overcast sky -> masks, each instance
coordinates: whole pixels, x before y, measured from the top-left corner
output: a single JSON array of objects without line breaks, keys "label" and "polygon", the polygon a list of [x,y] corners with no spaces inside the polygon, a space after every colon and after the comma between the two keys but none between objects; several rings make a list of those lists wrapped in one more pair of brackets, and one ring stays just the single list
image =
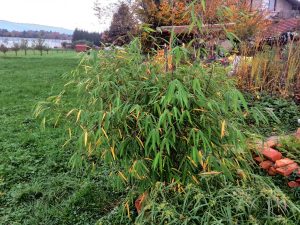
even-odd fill
[{"label": "overcast sky", "polygon": [[[6,20],[14,22],[31,23],[61,27],[71,29],[79,28],[91,31],[102,31],[108,27],[109,21],[103,21],[102,24],[100,23],[94,14],[93,8],[93,4],[95,0],[0,0],[0,20]],[[101,2],[106,3],[110,3],[116,0],[100,0]]]}]

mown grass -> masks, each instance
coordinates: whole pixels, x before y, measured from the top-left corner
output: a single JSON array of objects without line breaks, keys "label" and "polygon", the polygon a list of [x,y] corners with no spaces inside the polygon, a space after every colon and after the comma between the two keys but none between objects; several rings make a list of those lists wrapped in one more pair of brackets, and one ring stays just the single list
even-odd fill
[{"label": "mown grass", "polygon": [[48,126],[46,130],[41,129],[40,123],[33,117],[33,110],[37,102],[45,99],[49,96],[58,92],[62,89],[65,82],[61,75],[71,70],[78,64],[79,58],[75,53],[70,52],[62,54],[52,52],[51,54],[42,56],[30,54],[26,56],[18,57],[9,54],[5,57],[0,56],[0,164],[0,224],[93,224],[110,206],[114,198],[112,191],[108,188],[105,176],[101,180],[94,178],[97,171],[88,174],[78,171],[71,171],[68,162],[73,152],[71,148],[61,148],[66,139],[64,126],[56,128]]},{"label": "mown grass", "polygon": [[[40,52],[38,50],[28,49],[26,52],[26,56],[24,50],[21,50],[17,51],[17,56],[15,52],[16,51],[10,50],[5,53],[5,54],[2,52],[0,52],[0,57],[4,57],[2,58],[9,57],[38,57],[40,56]],[[66,57],[73,56],[77,53],[74,53],[74,50],[70,49],[50,49],[47,54],[46,50],[42,52],[42,56],[58,58],[56,57]]]}]

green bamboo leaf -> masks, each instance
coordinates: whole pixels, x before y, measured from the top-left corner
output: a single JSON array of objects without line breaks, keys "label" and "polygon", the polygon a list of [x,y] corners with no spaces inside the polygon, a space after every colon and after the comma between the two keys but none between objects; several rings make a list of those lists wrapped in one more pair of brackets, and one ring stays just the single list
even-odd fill
[{"label": "green bamboo leaf", "polygon": [[158,152],[155,157],[152,164],[152,168],[155,170],[156,170],[158,165],[161,160],[161,152]]}]

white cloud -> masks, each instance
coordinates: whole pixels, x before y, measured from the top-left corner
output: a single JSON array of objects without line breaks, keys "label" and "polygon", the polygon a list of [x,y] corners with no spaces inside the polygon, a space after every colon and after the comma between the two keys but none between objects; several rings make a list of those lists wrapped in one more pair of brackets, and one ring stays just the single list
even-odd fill
[{"label": "white cloud", "polygon": [[[0,20],[6,20],[15,22],[30,23],[62,27],[72,29],[78,28],[83,29],[90,31],[102,31],[106,29],[109,25],[110,20],[99,22],[96,16],[94,15],[93,6],[95,0],[26,0],[0,0]],[[101,2],[110,3],[116,0],[101,0]]]}]

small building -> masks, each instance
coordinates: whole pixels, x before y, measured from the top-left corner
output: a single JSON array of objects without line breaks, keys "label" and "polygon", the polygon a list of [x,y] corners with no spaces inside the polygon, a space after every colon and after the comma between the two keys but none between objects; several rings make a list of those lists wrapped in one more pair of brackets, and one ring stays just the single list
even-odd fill
[{"label": "small building", "polygon": [[270,14],[271,17],[285,18],[289,18],[296,17],[300,15],[300,1],[298,0],[252,0],[250,1],[251,9],[254,10],[267,10]]},{"label": "small building", "polygon": [[90,48],[88,45],[84,44],[76,44],[75,47],[75,51],[78,52],[85,52],[89,50]]}]

